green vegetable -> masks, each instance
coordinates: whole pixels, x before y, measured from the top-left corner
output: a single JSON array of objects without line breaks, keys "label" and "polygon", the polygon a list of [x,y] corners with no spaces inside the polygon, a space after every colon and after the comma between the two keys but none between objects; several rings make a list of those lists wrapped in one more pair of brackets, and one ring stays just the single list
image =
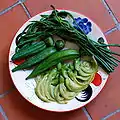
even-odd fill
[{"label": "green vegetable", "polygon": [[24,49],[20,50],[17,52],[12,56],[12,60],[22,59],[26,57],[30,56],[39,52],[46,48],[46,46],[44,42],[42,41],[35,44],[30,45],[32,46],[26,47]]},{"label": "green vegetable", "polygon": [[105,41],[104,40],[101,36],[98,40],[98,41],[100,44],[104,44]]},{"label": "green vegetable", "polygon": [[59,87],[60,87],[60,93],[65,100],[70,100],[74,98],[77,94],[74,92],[69,91],[64,84],[65,83],[61,83]]},{"label": "green vegetable", "polygon": [[33,71],[27,78],[27,79],[32,78],[38,75],[51,67],[59,63],[60,62],[65,60],[77,58],[79,56],[79,52],[75,50],[69,49],[65,50],[63,50],[55,53],[46,59],[36,67]]},{"label": "green vegetable", "polygon": [[55,43],[56,49],[60,50],[64,48],[65,46],[65,44],[63,40],[57,40]]},{"label": "green vegetable", "polygon": [[43,60],[47,58],[47,57],[51,55],[57,51],[54,47],[50,47],[48,48],[47,48],[33,56],[28,59],[24,62],[19,65],[12,70],[12,72],[14,72],[18,70],[25,69],[29,68],[39,63]]},{"label": "green vegetable", "polygon": [[54,35],[55,34],[65,40],[75,42],[87,55],[94,56],[96,60],[103,69],[108,73],[109,73],[113,72],[116,66],[119,64],[114,61],[120,62],[118,59],[111,55],[114,54],[119,56],[119,54],[108,49],[107,46],[118,47],[120,46],[119,44],[108,44],[108,45],[104,43],[103,45],[104,40],[101,37],[97,43],[96,40],[91,40],[86,34],[81,31],[79,31],[75,28],[66,20],[61,17],[64,17],[69,16],[73,21],[78,28],[79,26],[74,19],[74,17],[69,12],[63,11],[57,11],[52,5],[53,10],[52,13],[43,20],[39,22],[39,24],[43,29],[43,31],[54,31]]},{"label": "green vegetable", "polygon": [[50,91],[51,93],[50,89],[50,85],[53,78],[54,79],[57,73],[57,69],[53,69],[49,74],[47,80],[46,78],[45,86],[44,91],[45,89],[45,95],[47,98],[48,99],[51,101],[55,101],[52,97]]},{"label": "green vegetable", "polygon": [[35,89],[35,92],[38,97],[42,100],[46,102],[50,102],[50,99],[49,101],[45,95],[45,91],[44,87],[45,89],[45,85],[44,81],[47,79],[48,75],[47,73],[42,80],[38,83]]},{"label": "green vegetable", "polygon": [[57,86],[59,83],[59,73],[58,73],[55,78],[51,81],[51,85]]},{"label": "green vegetable", "polygon": [[51,37],[49,37],[44,40],[47,46],[50,47],[54,46],[55,42],[54,44],[54,39]]},{"label": "green vegetable", "polygon": [[60,94],[60,85],[57,85],[55,88],[54,94],[55,98],[56,101],[60,104],[66,104],[67,102]]},{"label": "green vegetable", "polygon": [[69,90],[74,92],[78,92],[83,90],[87,88],[88,86],[88,84],[84,85],[80,85],[75,82],[69,78],[68,77],[65,81],[65,84],[68,89]]},{"label": "green vegetable", "polygon": [[[91,71],[93,72],[87,76],[82,76],[87,73],[83,71],[82,72],[83,75],[78,75],[78,72],[76,73],[75,74],[72,72],[76,70],[72,68],[71,67],[70,65],[74,66],[73,65],[72,63],[63,63],[65,64],[58,63],[56,67],[51,70],[47,71],[45,72],[47,73],[43,73],[36,77],[36,81],[38,85],[36,87],[37,91],[38,90],[37,94],[36,94],[40,99],[44,101],[51,102],[51,101],[56,102],[60,104],[65,104],[69,101],[67,100],[71,100],[77,96],[82,90],[86,89],[95,76],[96,70]],[[78,61],[76,62],[80,64],[77,64],[77,71],[80,71],[78,70],[82,67],[80,65],[82,64],[83,60],[77,59],[73,61],[75,62],[73,63],[77,63],[74,61]],[[88,62],[91,64],[91,60],[90,57]],[[44,76],[46,76],[47,74],[47,78],[45,80]],[[83,58],[86,59],[88,60],[88,58]],[[96,69],[96,66],[94,66],[95,68]],[[41,95],[42,96],[39,96],[37,95]],[[39,85],[40,83],[40,87]],[[42,85],[43,83],[43,87]],[[74,65],[75,67],[75,64]]]},{"label": "green vegetable", "polygon": [[16,46],[20,47],[28,43],[31,43],[36,41],[40,41],[40,38],[43,38],[47,36],[45,32],[41,32],[37,33],[33,33],[35,34],[32,33],[31,37],[30,34],[28,37],[27,34],[25,38],[25,36],[21,37],[19,41],[20,41],[18,45]]}]

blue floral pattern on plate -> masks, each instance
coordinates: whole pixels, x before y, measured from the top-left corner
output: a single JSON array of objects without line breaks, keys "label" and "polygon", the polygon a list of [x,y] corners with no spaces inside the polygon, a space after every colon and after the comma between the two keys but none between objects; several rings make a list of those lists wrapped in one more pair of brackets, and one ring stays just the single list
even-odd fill
[{"label": "blue floral pattern on plate", "polygon": [[[90,32],[92,31],[92,25],[91,22],[87,18],[81,18],[81,17],[79,17],[74,19],[76,21],[76,24],[75,24],[75,22],[73,22],[73,25],[77,30],[82,30],[87,35]],[[77,24],[77,25],[76,24]],[[79,26],[79,27],[78,27]]]}]

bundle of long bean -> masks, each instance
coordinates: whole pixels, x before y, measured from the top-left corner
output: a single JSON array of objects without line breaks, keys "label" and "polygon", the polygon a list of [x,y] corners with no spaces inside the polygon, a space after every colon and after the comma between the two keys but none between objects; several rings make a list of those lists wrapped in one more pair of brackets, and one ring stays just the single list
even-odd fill
[{"label": "bundle of long bean", "polygon": [[117,62],[120,62],[117,58],[112,55],[113,54],[119,56],[120,56],[118,53],[114,52],[107,48],[107,46],[111,46],[120,47],[120,45],[118,44],[104,44],[106,43],[101,44],[98,42],[96,42],[87,37],[87,35],[82,31],[83,30],[79,31],[71,25],[68,21],[64,19],[66,16],[70,16],[75,23],[77,26],[77,24],[74,20],[73,16],[69,13],[65,11],[57,11],[52,5],[53,10],[51,14],[49,15],[41,15],[42,19],[41,17],[40,21],[32,21],[32,23],[26,28],[25,29],[21,35],[18,41],[17,40],[18,46],[24,45],[26,43],[37,40],[39,38],[43,37],[47,37],[55,34],[68,41],[76,42],[79,47],[85,52],[90,55],[93,55],[101,67],[108,73],[110,73],[114,71],[115,67],[119,66]]}]

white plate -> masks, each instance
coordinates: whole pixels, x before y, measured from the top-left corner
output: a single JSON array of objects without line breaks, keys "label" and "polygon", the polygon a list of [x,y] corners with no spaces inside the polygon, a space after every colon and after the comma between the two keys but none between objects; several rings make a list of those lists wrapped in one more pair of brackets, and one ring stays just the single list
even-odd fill
[{"label": "white plate", "polygon": [[[24,71],[23,70],[19,71],[13,73],[11,70],[16,66],[12,61],[11,63],[11,58],[12,56],[15,52],[16,45],[15,42],[16,36],[23,31],[23,30],[30,22],[28,21],[39,20],[41,18],[40,15],[41,14],[50,14],[51,12],[51,10],[39,14],[33,17],[29,20],[19,29],[12,42],[9,53],[9,66],[10,72],[13,82],[17,89],[24,98],[34,105],[38,107],[46,110],[60,112],[64,112],[74,110],[86,105],[87,104],[95,98],[100,92],[104,86],[107,81],[108,75],[101,69],[100,68],[98,72],[102,78],[102,81],[100,85],[99,86],[95,86],[92,82],[90,85],[92,89],[92,95],[89,100],[85,101],[86,102],[82,102],[78,101],[75,97],[72,101],[71,99],[67,104],[60,104],[52,102],[53,103],[46,103],[40,100],[36,95],[34,91],[34,89],[36,86],[36,81],[35,83],[34,79],[26,80],[25,79],[30,73],[32,71],[28,70]],[[87,18],[92,24],[92,31],[87,35],[90,37],[94,40],[96,40],[100,37],[103,37],[105,41],[106,42],[107,42],[106,39],[103,34],[99,27],[90,19],[83,15],[79,13],[74,12],[66,10],[67,11],[71,13],[75,18],[79,17],[83,18]],[[74,47],[72,48],[76,47],[72,45],[67,43],[69,47]],[[82,94],[80,93],[78,96],[79,96]]]}]

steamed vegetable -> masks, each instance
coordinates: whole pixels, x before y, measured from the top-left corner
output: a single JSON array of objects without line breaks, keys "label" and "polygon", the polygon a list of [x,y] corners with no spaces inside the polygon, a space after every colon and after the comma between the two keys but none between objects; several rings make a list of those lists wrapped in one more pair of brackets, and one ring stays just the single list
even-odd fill
[{"label": "steamed vegetable", "polygon": [[83,52],[91,56],[95,56],[94,57],[99,65],[108,73],[109,73],[113,72],[116,66],[118,66],[118,63],[116,62],[120,62],[117,58],[112,55],[112,54],[119,55],[118,53],[114,52],[104,46],[106,46],[119,47],[120,45],[112,44],[108,44],[108,45],[104,43],[105,44],[102,44],[91,39],[87,36],[86,35],[82,30],[80,31],[79,31],[75,28],[66,20],[62,18],[63,14],[66,16],[72,17],[71,18],[77,26],[79,27],[75,21],[74,21],[74,17],[68,12],[64,11],[57,11],[52,5],[53,11],[49,16],[48,16],[42,20],[39,24],[39,26],[43,27],[44,26],[43,30],[53,30],[55,34],[64,39],[65,40],[75,42],[80,47],[81,51],[85,51]]},{"label": "steamed vegetable", "polygon": [[59,51],[53,54],[49,57],[46,59],[35,68],[32,72],[27,78],[27,79],[35,77],[46,70],[55,65],[62,61],[67,60],[74,59],[78,57],[79,56],[79,52],[76,50],[70,49],[65,50]]},{"label": "steamed vegetable", "polygon": [[[58,63],[58,65],[54,69],[50,70],[45,73],[44,74],[42,78],[41,76],[43,73],[39,76],[36,77],[36,81],[37,85],[35,89],[36,93],[37,96],[42,100],[46,102],[56,102],[60,104],[65,104],[70,100],[74,99],[81,91],[87,88],[94,78],[93,75],[95,76],[96,73],[98,69],[97,69],[98,67],[95,60],[94,59],[89,57],[88,59],[87,57],[87,62],[85,59],[83,60],[78,59],[74,60],[74,64],[70,63],[64,63],[66,64]],[[78,74],[74,74],[74,72],[76,69],[77,67],[77,71],[81,70],[82,66],[82,64],[83,66],[85,61],[90,66],[86,65],[88,66],[85,65],[85,67],[84,71],[82,71],[81,75],[77,73]],[[87,75],[85,77],[84,74],[88,74],[89,75],[89,79]],[[92,73],[91,74],[87,73],[88,71]],[[74,66],[72,68],[72,70],[70,66]],[[79,75],[80,79],[79,81],[78,77]],[[46,75],[48,77],[45,79]],[[76,64],[76,63],[80,63],[81,64]]]},{"label": "steamed vegetable", "polygon": [[28,47],[26,47],[22,49],[17,52],[12,56],[12,60],[20,59],[28,57],[41,51],[46,48],[46,46],[44,42],[43,41],[35,43]]},{"label": "steamed vegetable", "polygon": [[33,56],[28,59],[24,62],[17,66],[11,71],[14,72],[18,70],[26,69],[30,68],[35,65],[39,63],[43,60],[47,58],[47,57],[51,55],[57,51],[54,47],[49,47],[47,48]]},{"label": "steamed vegetable", "polygon": [[[115,67],[119,66],[117,62],[120,62],[120,60],[119,60],[114,56],[112,55],[116,55],[120,56],[118,53],[114,52],[107,48],[107,46],[118,47],[120,47],[120,45],[118,44],[106,44],[104,43],[104,39],[102,38],[99,39],[97,43],[96,40],[94,40],[90,39],[82,30],[79,30],[79,31],[70,24],[65,18],[68,16],[69,16],[76,26],[79,27],[74,19],[74,17],[69,12],[63,11],[58,11],[53,7],[55,6],[51,6],[53,9],[52,13],[49,15],[41,15],[42,18],[38,21],[31,21],[32,23],[26,27],[24,31],[19,35],[17,45],[19,47],[31,42],[38,41],[42,39],[46,39],[50,37],[51,36],[56,35],[60,37],[65,40],[74,42],[75,43],[79,46],[80,50],[84,52],[86,54],[94,57],[99,65],[108,73],[110,73],[114,71]],[[62,49],[64,45],[62,42],[57,42],[56,44],[57,48]],[[53,39],[49,39],[49,44],[53,45],[53,41],[50,41]]]},{"label": "steamed vegetable", "polygon": [[[52,6],[53,10],[50,15],[41,15],[42,18],[38,21],[33,21],[24,29],[22,33],[19,34],[16,39],[16,51],[12,58],[13,62],[15,60],[26,59],[23,63],[19,65],[12,70],[14,72],[18,70],[31,68],[31,67],[35,68],[31,73],[26,79],[37,77],[35,79],[37,84],[35,90],[36,95],[42,100],[46,102],[51,102],[51,101],[55,102],[55,101],[61,104],[66,104],[69,100],[73,99],[77,95],[83,90],[87,88],[94,78],[95,75],[98,70],[98,63],[108,74],[114,71],[115,67],[117,67],[120,60],[112,55],[120,56],[120,54],[110,50],[108,46],[116,47],[120,47],[120,44],[105,44],[103,37],[99,38],[98,42],[89,38],[80,28],[79,32],[65,17],[69,16],[74,24],[79,27],[73,17],[69,12],[63,11],[58,11]],[[62,50],[65,46],[65,42],[64,40],[69,41],[76,43],[80,49],[79,51],[71,49]],[[59,40],[55,41],[53,37],[54,35],[62,38],[63,40]],[[73,60],[73,63],[64,63],[65,60]],[[87,55],[84,58],[83,55]]]},{"label": "steamed vegetable", "polygon": [[57,40],[55,43],[56,49],[60,50],[64,48],[65,46],[65,42],[62,40]]},{"label": "steamed vegetable", "polygon": [[53,47],[55,44],[53,37],[49,37],[44,40],[47,46],[49,47]]}]

